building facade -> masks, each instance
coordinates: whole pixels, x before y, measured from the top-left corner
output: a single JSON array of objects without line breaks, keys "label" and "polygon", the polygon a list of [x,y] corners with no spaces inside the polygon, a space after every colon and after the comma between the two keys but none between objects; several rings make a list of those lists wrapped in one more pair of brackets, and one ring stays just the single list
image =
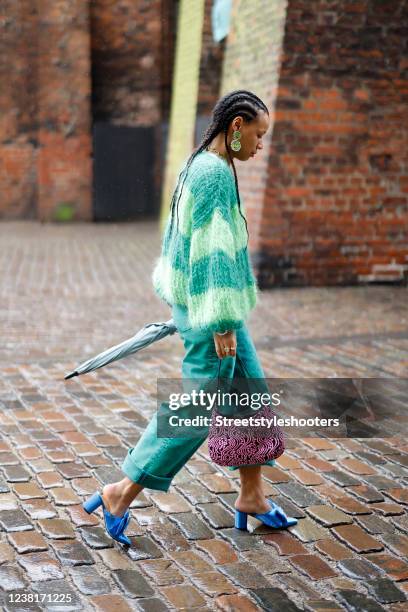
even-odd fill
[{"label": "building facade", "polygon": [[[208,0],[123,0],[119,2],[66,0],[5,1],[1,40],[0,157],[0,218],[50,221],[127,221],[166,215],[179,164],[199,141],[218,97],[233,89],[248,88],[264,100],[270,110],[271,126],[261,154],[244,164],[236,163],[240,192],[247,212],[251,254],[260,286],[344,285],[377,282],[407,283],[408,271],[408,85],[406,36],[408,19],[403,2],[367,0],[336,4],[328,0],[235,0],[215,2]],[[213,14],[215,4],[218,11],[228,11],[227,36],[215,41]]]}]

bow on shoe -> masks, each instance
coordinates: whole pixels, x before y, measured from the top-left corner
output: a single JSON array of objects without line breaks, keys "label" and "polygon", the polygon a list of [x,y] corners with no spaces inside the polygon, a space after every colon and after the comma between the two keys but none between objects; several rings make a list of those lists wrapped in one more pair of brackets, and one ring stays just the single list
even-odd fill
[{"label": "bow on shoe", "polygon": [[279,526],[284,527],[289,527],[298,523],[297,519],[291,517],[287,517],[287,516],[281,507],[271,500],[268,500],[270,505],[272,509],[273,516],[281,523]]},{"label": "bow on shoe", "polygon": [[276,528],[284,528],[295,525],[297,523],[297,519],[287,517],[281,507],[276,504],[271,500],[268,500],[271,510],[265,513],[255,513],[251,515],[262,522],[266,525]]},{"label": "bow on shoe", "polygon": [[282,509],[278,506],[277,506],[271,510],[271,513],[275,519],[279,522],[281,527],[285,527],[287,524],[287,518]]},{"label": "bow on shoe", "polygon": [[121,518],[113,515],[107,511],[104,512],[106,525],[109,532],[112,537],[116,539],[120,537],[123,533],[127,526],[130,520],[130,514],[128,509],[125,514]]}]

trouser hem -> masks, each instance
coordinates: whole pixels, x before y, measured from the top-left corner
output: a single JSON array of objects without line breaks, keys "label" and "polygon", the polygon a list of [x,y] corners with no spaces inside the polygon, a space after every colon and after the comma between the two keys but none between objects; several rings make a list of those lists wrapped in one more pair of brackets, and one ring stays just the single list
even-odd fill
[{"label": "trouser hem", "polygon": [[135,465],[131,458],[129,452],[121,467],[122,470],[127,477],[137,484],[141,485],[145,488],[167,492],[172,482],[172,477],[167,477],[157,476],[148,472],[145,470]]}]

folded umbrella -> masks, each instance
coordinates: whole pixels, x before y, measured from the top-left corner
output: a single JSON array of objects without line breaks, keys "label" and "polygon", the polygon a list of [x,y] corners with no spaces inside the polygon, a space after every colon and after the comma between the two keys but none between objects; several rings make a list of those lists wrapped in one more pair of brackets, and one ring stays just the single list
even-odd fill
[{"label": "folded umbrella", "polygon": [[135,353],[145,347],[163,338],[176,332],[177,328],[172,318],[166,322],[158,322],[147,324],[142,328],[132,337],[106,350],[81,364],[72,372],[64,377],[65,380],[95,370],[113,362]]}]

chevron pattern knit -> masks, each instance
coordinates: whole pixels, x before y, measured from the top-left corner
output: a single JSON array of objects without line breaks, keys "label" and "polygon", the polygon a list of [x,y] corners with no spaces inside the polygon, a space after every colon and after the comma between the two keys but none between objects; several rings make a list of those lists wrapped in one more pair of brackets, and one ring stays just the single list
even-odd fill
[{"label": "chevron pattern knit", "polygon": [[246,245],[247,239],[245,223],[239,212],[234,178],[227,162],[211,152],[202,151],[192,160],[183,188],[178,207],[179,226],[177,230],[177,211],[170,229],[170,215],[164,234],[161,254],[155,265],[152,277],[154,290],[170,306],[176,304],[187,307],[189,320],[193,329],[209,331],[222,331],[241,327],[250,311],[256,305],[258,288],[251,266]]}]

